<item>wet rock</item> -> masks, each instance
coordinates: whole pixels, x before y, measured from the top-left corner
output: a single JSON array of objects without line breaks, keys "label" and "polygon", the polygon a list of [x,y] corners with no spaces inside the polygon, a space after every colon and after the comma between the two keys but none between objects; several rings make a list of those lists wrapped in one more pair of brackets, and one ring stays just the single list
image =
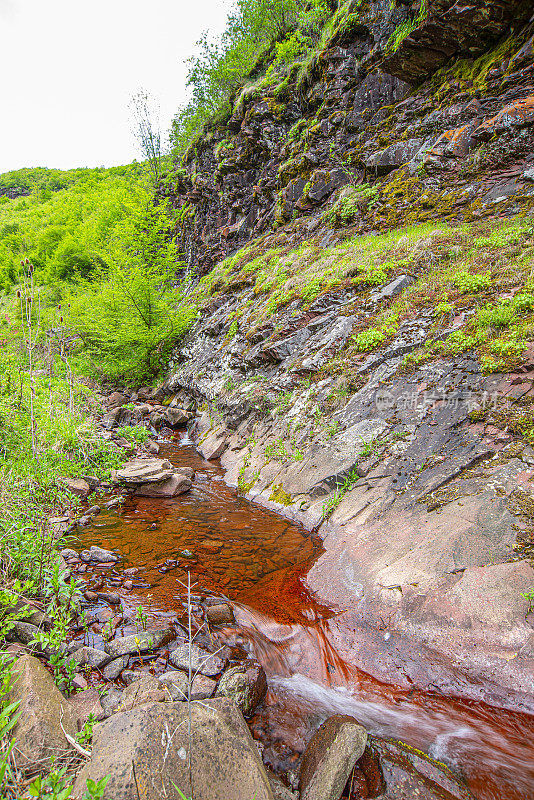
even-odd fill
[{"label": "wet rock", "polygon": [[185,425],[189,419],[189,414],[185,411],[181,409],[177,408],[170,407],[165,410],[163,417],[166,423],[172,427],[176,427],[181,425]]},{"label": "wet rock", "polygon": [[143,787],[144,800],[158,800],[163,796],[170,800],[179,800],[178,786],[186,797],[196,796],[206,800],[274,800],[269,783],[254,743],[240,713],[232,703],[224,698],[193,704],[191,709],[193,737],[191,756],[193,785],[190,784],[187,754],[189,747],[187,728],[188,711],[187,704],[176,702],[148,705],[117,714],[95,728],[91,761],[82,768],[74,788],[73,798],[80,798],[85,790],[87,777],[97,781],[109,774],[110,779],[106,787],[106,796],[111,800],[139,800],[138,787]]},{"label": "wet rock", "polygon": [[17,741],[17,764],[19,768],[33,766],[37,761],[44,767],[49,760],[68,750],[69,746],[61,725],[70,736],[75,737],[77,731],[75,721],[68,703],[57,688],[51,675],[43,665],[32,655],[22,655],[12,667],[13,681],[9,696],[9,703],[18,702],[19,717],[12,732]]},{"label": "wet rock", "polygon": [[108,509],[113,509],[118,507],[121,503],[123,499],[122,497],[114,497],[106,503],[105,504],[105,508]]},{"label": "wet rock", "polygon": [[177,669],[184,670],[188,670],[190,659],[193,672],[198,672],[207,676],[214,676],[219,674],[224,669],[226,661],[219,657],[204,650],[193,644],[189,653],[189,645],[183,645],[172,651],[169,658],[171,662]]},{"label": "wet rock", "polygon": [[167,479],[158,483],[149,483],[139,486],[135,491],[135,496],[146,497],[173,497],[185,493],[191,489],[192,483],[190,479],[184,476],[177,474],[173,474]]},{"label": "wet rock", "polygon": [[158,680],[152,676],[145,673],[137,680],[129,684],[123,693],[118,709],[119,712],[128,711],[136,707],[149,703],[164,702],[168,697],[165,692],[159,685]]},{"label": "wet rock", "polygon": [[195,472],[191,467],[185,466],[181,466],[179,467],[175,467],[175,471],[177,474],[182,475],[192,480],[193,480],[195,476]]},{"label": "wet rock", "polygon": [[87,590],[83,592],[83,594],[84,598],[89,602],[96,602],[98,599],[98,595],[95,591]]},{"label": "wet rock", "polygon": [[153,455],[157,455],[159,453],[160,449],[159,445],[155,442],[150,441],[145,444],[145,448],[147,452]]},{"label": "wet rock", "polygon": [[71,657],[76,665],[82,667],[87,665],[100,670],[109,660],[109,654],[101,650],[88,646],[84,646],[73,653]]},{"label": "wet rock", "polygon": [[84,515],[80,517],[79,518],[76,524],[80,527],[84,527],[90,523],[91,519],[88,515]]},{"label": "wet rock", "polygon": [[81,478],[64,478],[64,483],[69,491],[76,495],[80,497],[85,498],[91,493],[91,489],[87,481]]},{"label": "wet rock", "polygon": [[130,591],[133,587],[133,581],[129,580],[125,580],[123,584],[123,588],[128,591]]},{"label": "wet rock", "polygon": [[[173,701],[183,701],[187,699],[189,678],[187,673],[180,670],[175,670],[164,673],[158,677],[160,684],[166,689]],[[211,679],[206,676],[200,674],[193,677],[190,698],[192,700],[201,700],[206,699],[212,696],[217,685],[216,681]]]},{"label": "wet rock", "polygon": [[266,771],[273,795],[275,800],[298,800],[298,793],[293,791],[283,783],[281,779],[274,773],[267,768]]},{"label": "wet rock", "polygon": [[206,460],[215,460],[221,456],[225,450],[227,445],[227,439],[226,435],[221,436],[217,434],[212,434],[201,442],[198,447],[199,451]]},{"label": "wet rock", "polygon": [[127,655],[139,652],[149,652],[157,649],[172,640],[175,636],[174,631],[170,628],[161,629],[142,631],[136,634],[117,638],[105,645],[105,649],[108,654],[114,656]]},{"label": "wet rock", "polygon": [[87,509],[86,514],[89,516],[95,516],[101,513],[101,507],[98,505],[94,505]]},{"label": "wet rock", "polygon": [[99,547],[94,545],[89,548],[90,560],[102,563],[113,563],[119,560],[119,556],[112,552]]},{"label": "wet rock", "polygon": [[302,761],[299,782],[299,789],[301,800],[339,800],[349,777],[358,759],[363,755],[367,741],[367,731],[352,717],[341,715],[334,715],[323,723],[307,745]]},{"label": "wet rock", "polygon": [[73,559],[78,560],[78,553],[74,550],[70,548],[65,548],[60,551],[60,553],[64,559]]},{"label": "wet rock", "polygon": [[198,544],[198,549],[209,554],[215,554],[219,552],[223,548],[224,544],[221,540],[206,540]]},{"label": "wet rock", "polygon": [[134,488],[149,483],[159,483],[173,476],[173,469],[171,464],[168,460],[153,458],[137,458],[129,461],[120,469],[114,472],[113,479],[117,482],[125,484],[128,487]]},{"label": "wet rock", "polygon": [[115,680],[119,677],[121,673],[128,665],[129,658],[126,654],[126,656],[121,656],[113,660],[103,668],[102,672],[103,676],[106,680]]},{"label": "wet rock", "polygon": [[256,708],[265,697],[267,690],[267,682],[265,673],[259,662],[247,660],[226,670],[220,680],[217,693],[228,697],[234,701],[245,717],[251,716]]},{"label": "wet rock", "polygon": [[381,740],[370,736],[369,746],[358,763],[365,777],[368,786],[376,782],[376,760],[378,760],[383,782],[381,797],[385,800],[441,800],[445,797],[451,800],[474,800],[471,792],[459,782],[448,768],[425,754],[400,742],[389,740]]},{"label": "wet rock", "polygon": [[206,611],[206,617],[210,624],[215,625],[233,624],[235,620],[232,608],[227,604],[209,606]]},{"label": "wet rock", "polygon": [[118,593],[107,591],[98,592],[98,598],[112,605],[118,605],[120,602],[120,596]]}]

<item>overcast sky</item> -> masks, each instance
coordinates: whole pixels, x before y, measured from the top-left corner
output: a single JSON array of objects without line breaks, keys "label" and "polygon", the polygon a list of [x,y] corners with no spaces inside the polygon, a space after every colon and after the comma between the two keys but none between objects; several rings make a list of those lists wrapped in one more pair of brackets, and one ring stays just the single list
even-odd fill
[{"label": "overcast sky", "polygon": [[232,0],[0,0],[1,99],[0,104],[0,173],[25,166],[69,167],[125,164],[140,156],[131,131],[129,103],[133,94],[143,88],[155,97],[160,104],[162,128],[167,129],[176,110],[186,100],[185,81],[187,69],[183,61],[194,52],[194,45],[204,30],[221,33]]}]

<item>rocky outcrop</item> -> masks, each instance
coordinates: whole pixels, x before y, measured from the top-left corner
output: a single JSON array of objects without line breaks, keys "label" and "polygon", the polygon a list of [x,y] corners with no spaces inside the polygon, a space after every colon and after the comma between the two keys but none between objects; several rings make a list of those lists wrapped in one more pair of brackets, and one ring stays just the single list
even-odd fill
[{"label": "rocky outcrop", "polygon": [[299,790],[301,800],[335,800],[339,799],[357,761],[363,755],[367,741],[367,732],[352,717],[337,715],[331,717],[321,725],[309,743],[303,757],[300,771]]}]

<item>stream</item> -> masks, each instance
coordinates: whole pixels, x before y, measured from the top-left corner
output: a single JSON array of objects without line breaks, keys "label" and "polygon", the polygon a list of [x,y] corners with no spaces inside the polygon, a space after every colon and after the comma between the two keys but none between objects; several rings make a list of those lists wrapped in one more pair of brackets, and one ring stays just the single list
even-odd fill
[{"label": "stream", "polygon": [[[194,585],[193,591],[223,595],[232,601],[237,624],[220,630],[219,640],[253,654],[266,670],[269,687],[268,696],[249,723],[254,737],[264,743],[264,762],[275,771],[296,770],[299,758],[314,730],[333,712],[352,715],[371,733],[399,739],[437,758],[463,777],[474,796],[480,800],[528,800],[534,798],[534,716],[487,705],[482,702],[399,688],[381,683],[342,660],[331,643],[328,624],[337,613],[308,591],[305,579],[310,566],[322,551],[321,540],[280,516],[242,498],[224,483],[222,470],[216,462],[204,461],[186,435],[178,444],[163,443],[159,454],[179,466],[191,466],[196,474],[191,492],[171,499],[130,498],[118,509],[105,510],[80,532],[78,540],[82,546],[96,545],[121,553],[120,569],[138,568],[131,592],[114,585],[113,571],[100,569],[106,587],[120,593],[125,616],[133,617],[140,605],[149,619],[176,621],[184,615],[185,557]],[[93,567],[80,577],[93,581],[100,568]],[[164,672],[164,663],[151,668]]]}]

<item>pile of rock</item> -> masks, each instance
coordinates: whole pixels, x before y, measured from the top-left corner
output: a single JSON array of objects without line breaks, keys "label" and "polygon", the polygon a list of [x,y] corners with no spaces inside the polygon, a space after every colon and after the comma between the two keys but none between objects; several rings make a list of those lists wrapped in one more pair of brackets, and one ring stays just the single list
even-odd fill
[{"label": "pile of rock", "polygon": [[[102,420],[102,425],[107,431],[122,426],[142,424],[157,430],[167,427],[172,429],[186,425],[192,416],[190,412],[182,408],[173,399],[167,406],[161,403],[162,396],[161,392],[155,391],[151,393],[147,390],[141,390],[136,394],[129,396],[122,392],[114,392],[105,400],[108,410]],[[148,397],[148,401],[143,401],[143,397]]]},{"label": "pile of rock", "polygon": [[148,457],[138,457],[127,462],[119,469],[112,472],[112,481],[133,492],[136,496],[153,497],[172,497],[190,491],[194,474],[193,470],[187,467],[174,467],[168,460]]}]

